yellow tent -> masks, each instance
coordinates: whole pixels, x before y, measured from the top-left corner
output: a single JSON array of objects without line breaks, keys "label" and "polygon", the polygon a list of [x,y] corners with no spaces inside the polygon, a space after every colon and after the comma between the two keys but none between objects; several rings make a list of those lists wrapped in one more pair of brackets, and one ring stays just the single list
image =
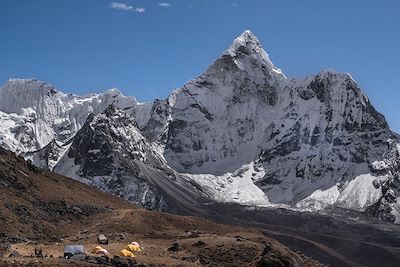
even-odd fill
[{"label": "yellow tent", "polygon": [[96,253],[101,250],[104,249],[100,246],[95,246],[97,247],[93,248],[92,253]]},{"label": "yellow tent", "polygon": [[124,249],[120,251],[120,256],[127,257],[135,257],[133,253],[131,251]]},{"label": "yellow tent", "polygon": [[141,249],[139,246],[131,244],[129,244],[125,249],[129,251],[134,252],[139,251],[140,253]]}]

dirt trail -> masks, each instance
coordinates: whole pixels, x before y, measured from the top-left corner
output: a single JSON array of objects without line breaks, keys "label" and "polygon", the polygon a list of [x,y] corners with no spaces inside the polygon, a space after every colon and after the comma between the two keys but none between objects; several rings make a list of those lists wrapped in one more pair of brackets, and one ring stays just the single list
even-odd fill
[{"label": "dirt trail", "polygon": [[111,215],[107,215],[107,217],[110,219],[106,220],[100,221],[87,228],[88,229],[95,229],[99,227],[99,226],[106,225],[110,223],[110,221],[117,221],[122,220],[129,212],[133,212],[138,210],[132,209],[120,209],[118,210],[114,211],[113,210]]},{"label": "dirt trail", "polygon": [[115,218],[119,220],[121,220],[126,216],[128,212],[132,212],[136,210],[130,209],[123,209],[119,210],[120,215],[119,213],[118,217],[117,214]]}]

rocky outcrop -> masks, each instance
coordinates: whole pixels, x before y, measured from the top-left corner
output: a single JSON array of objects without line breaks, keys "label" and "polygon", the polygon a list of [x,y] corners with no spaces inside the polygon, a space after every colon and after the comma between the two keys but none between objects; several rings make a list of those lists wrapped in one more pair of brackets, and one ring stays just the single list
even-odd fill
[{"label": "rocky outcrop", "polygon": [[[95,186],[101,189],[149,209],[160,210],[178,211],[181,204],[173,203],[175,195],[171,196],[155,179],[159,179],[168,184],[173,184],[177,182],[178,178],[173,170],[168,167],[161,155],[156,152],[157,150],[141,133],[134,118],[111,104],[105,111],[96,115],[90,115],[81,129],[73,139],[70,147],[55,167],[54,171]],[[195,191],[190,185],[191,190]]]}]

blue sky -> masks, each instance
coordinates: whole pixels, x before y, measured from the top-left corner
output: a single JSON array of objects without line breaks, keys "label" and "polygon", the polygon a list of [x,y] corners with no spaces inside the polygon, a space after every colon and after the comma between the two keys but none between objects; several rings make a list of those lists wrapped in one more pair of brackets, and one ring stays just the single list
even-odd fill
[{"label": "blue sky", "polygon": [[229,46],[233,39],[249,28],[259,37],[274,63],[289,77],[303,77],[328,68],[350,73],[368,95],[376,108],[386,116],[392,128],[400,132],[399,84],[400,72],[400,1],[396,0],[242,0],[129,0],[122,1],[87,0],[0,0],[0,83],[11,77],[27,78],[34,77],[51,83],[63,91],[81,94],[102,91],[115,85],[127,95],[133,95],[141,101],[149,101],[156,97],[165,97],[172,89],[181,87],[184,83],[198,75]]}]

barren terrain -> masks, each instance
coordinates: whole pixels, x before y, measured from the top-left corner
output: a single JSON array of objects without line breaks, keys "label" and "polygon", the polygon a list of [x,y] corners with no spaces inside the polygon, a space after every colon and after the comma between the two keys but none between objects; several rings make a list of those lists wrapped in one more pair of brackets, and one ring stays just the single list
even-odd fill
[{"label": "barren terrain", "polygon": [[[152,266],[319,266],[318,262],[287,248],[259,231],[214,223],[205,219],[149,211],[137,208],[128,202],[67,178],[37,169],[12,153],[0,148],[0,234],[2,266],[96,266],[113,263],[103,262],[101,258],[89,258],[83,261],[60,259],[65,244],[84,244],[88,255],[97,242],[97,236],[101,233],[109,237],[110,245],[104,246],[111,254],[111,258],[132,241],[138,241],[143,247],[143,251],[137,253],[132,264],[142,264]],[[38,259],[30,257],[33,253],[36,246],[40,247],[48,257]],[[8,257],[12,253],[16,257]]]}]

